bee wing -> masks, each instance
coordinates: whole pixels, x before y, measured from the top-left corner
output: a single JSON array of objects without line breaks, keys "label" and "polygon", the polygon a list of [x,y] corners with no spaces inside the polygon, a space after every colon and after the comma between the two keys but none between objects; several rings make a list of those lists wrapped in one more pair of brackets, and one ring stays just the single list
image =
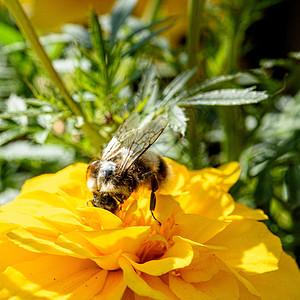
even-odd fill
[{"label": "bee wing", "polygon": [[168,123],[168,118],[158,118],[145,124],[144,126],[137,130],[140,120],[138,113],[133,113],[121,124],[115,135],[104,150],[102,154],[102,160],[110,160],[116,156],[121,153],[122,159],[120,166],[120,171],[124,172],[154,143],[164,130]]},{"label": "bee wing", "polygon": [[154,143],[164,130],[168,123],[168,119],[161,117],[147,123],[141,128],[136,130],[131,131],[130,133],[125,135],[125,139],[123,140],[123,144],[121,149],[123,157],[122,162],[119,169],[123,172],[129,169],[132,164]]},{"label": "bee wing", "polygon": [[124,143],[124,139],[126,139],[126,136],[129,135],[139,126],[140,118],[137,112],[134,112],[120,125],[114,136],[103,151],[102,156],[102,160],[110,160],[114,157],[119,153],[123,146],[121,145]]}]

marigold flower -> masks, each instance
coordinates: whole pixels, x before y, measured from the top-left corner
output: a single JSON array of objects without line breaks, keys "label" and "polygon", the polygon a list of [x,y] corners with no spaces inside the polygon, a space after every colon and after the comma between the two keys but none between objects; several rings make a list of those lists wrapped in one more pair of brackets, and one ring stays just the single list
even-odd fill
[{"label": "marigold flower", "polygon": [[175,174],[168,185],[157,193],[157,206],[154,214],[162,224],[161,226],[153,219],[149,210],[150,191],[141,190],[133,194],[124,204],[121,210],[115,215],[105,210],[84,205],[92,197],[86,187],[85,176],[87,165],[81,164],[70,166],[55,174],[42,175],[26,182],[19,196],[12,202],[2,207],[0,214],[0,241],[1,245],[0,280],[0,299],[139,299],[143,297],[154,299],[300,299],[300,275],[297,266],[292,258],[282,251],[279,238],[270,233],[265,225],[259,221],[267,218],[261,210],[253,210],[241,204],[235,203],[228,192],[239,176],[239,167],[237,163],[230,163],[217,169],[209,168],[198,171],[189,171],[183,166],[168,160]]}]

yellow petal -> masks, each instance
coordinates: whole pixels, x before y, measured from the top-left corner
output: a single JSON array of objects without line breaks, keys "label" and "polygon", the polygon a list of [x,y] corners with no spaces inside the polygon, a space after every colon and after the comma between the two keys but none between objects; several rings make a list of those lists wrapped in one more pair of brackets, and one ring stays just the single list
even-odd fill
[{"label": "yellow petal", "polygon": [[170,288],[167,284],[163,282],[161,278],[156,276],[152,276],[147,274],[141,274],[142,279],[152,288],[158,290],[162,293],[168,298],[166,299],[176,300],[180,299],[172,292]]},{"label": "yellow petal", "polygon": [[48,206],[43,206],[43,207],[39,209],[35,215],[36,218],[58,230],[60,231],[58,232],[67,232],[75,230],[93,230],[88,226],[87,226],[82,223],[82,219],[77,215],[69,210],[65,209],[66,208],[53,207],[49,208]]},{"label": "yellow petal", "polygon": [[227,191],[238,181],[240,174],[241,169],[240,166],[238,162],[231,162],[218,167],[218,170],[222,171],[224,175],[224,178],[220,183],[224,190]]},{"label": "yellow petal", "polygon": [[56,244],[62,247],[80,255],[83,257],[88,257],[86,258],[94,257],[100,255],[100,251],[91,243],[86,239],[77,231],[73,231],[59,236],[56,241]]},{"label": "yellow petal", "polygon": [[[107,279],[108,271],[99,269],[93,276],[91,271],[90,277],[85,281],[83,280],[79,283],[78,287],[75,287],[68,296],[69,296],[68,299],[76,300],[91,299],[96,299],[94,298],[98,295],[100,290],[100,294],[105,284]],[[89,274],[88,270],[86,275]]]},{"label": "yellow petal", "polygon": [[204,282],[195,283],[194,286],[205,293],[207,295],[211,297],[211,299],[234,300],[239,299],[239,285],[235,279],[227,274],[226,272],[220,271],[209,280]]},{"label": "yellow petal", "polygon": [[138,270],[144,273],[155,276],[159,276],[177,268],[182,268],[189,265],[191,263],[193,256],[193,250],[191,245],[181,239],[174,239],[174,245],[168,249],[164,255],[160,258],[156,260],[151,260],[147,262],[140,264],[135,262],[129,258],[124,254],[128,261]]},{"label": "yellow petal", "polygon": [[124,276],[124,280],[130,289],[134,291],[137,294],[141,296],[148,297],[154,299],[163,300],[168,299],[164,294],[155,288],[151,288],[135,271],[129,261],[124,257],[120,257],[119,262],[121,268],[122,268]]},{"label": "yellow petal", "polygon": [[67,195],[62,192],[59,192],[55,194],[44,190],[39,190],[37,187],[36,190],[23,193],[11,202],[4,206],[3,209],[5,211],[14,212],[18,212],[24,214],[35,215],[38,211],[38,210],[47,206],[47,207],[64,208],[76,213],[76,207],[84,205],[86,201],[85,198],[77,198],[71,197]]},{"label": "yellow petal", "polygon": [[234,268],[242,269],[249,272],[262,273],[276,270],[281,251],[282,251],[280,239],[271,233],[264,224],[251,220],[244,220],[240,221],[234,221],[221,232],[206,243],[213,245],[224,246],[228,249],[215,254]]},{"label": "yellow petal", "polygon": [[107,270],[115,270],[119,268],[118,260],[120,255],[123,252],[120,250],[111,254],[103,255],[100,252],[94,245],[87,240],[78,232],[74,231],[60,236],[57,240],[56,244],[73,252],[77,254],[83,258],[89,258],[95,262],[101,268]]},{"label": "yellow petal", "polygon": [[217,259],[214,254],[208,253],[200,253],[197,251],[194,252],[194,257],[192,263],[187,267],[180,270],[179,269],[180,274],[184,281],[191,283],[204,282],[210,280],[213,276],[219,272],[219,268],[217,263],[216,261]]},{"label": "yellow petal", "polygon": [[204,243],[213,237],[220,232],[230,224],[222,221],[220,221],[211,219],[200,215],[192,214],[180,214],[175,217],[175,222],[178,228],[178,235],[185,238],[195,241],[199,243]]},{"label": "yellow petal", "polygon": [[97,296],[92,299],[95,300],[112,300],[121,299],[127,286],[123,278],[123,272],[119,270],[120,271],[108,272],[107,278],[106,278],[104,287],[102,288],[100,292]]},{"label": "yellow petal", "polygon": [[177,276],[171,275],[171,273],[170,272],[169,279],[169,285],[173,293],[178,296],[181,300],[200,300],[198,299],[205,300],[212,300],[212,298],[204,292],[199,289],[198,289],[192,284],[186,282],[179,277]]},{"label": "yellow petal", "polygon": [[69,196],[81,198],[86,196],[87,189],[86,186],[86,174],[87,164],[78,163],[80,164],[71,165],[58,172],[54,174],[45,174],[26,181],[22,188],[21,195],[28,192],[33,191],[40,190],[47,191],[51,193],[55,193],[63,191]]},{"label": "yellow petal", "polygon": [[218,168],[206,168],[199,170],[193,170],[189,172],[191,176],[190,180],[192,183],[196,181],[208,182],[211,184],[216,184],[220,186],[225,190],[223,191],[228,191],[230,187],[234,184],[235,184],[239,177],[240,171],[240,167],[238,162],[231,162],[221,166]]},{"label": "yellow petal", "polygon": [[239,286],[239,291],[240,297],[239,299],[256,300],[260,300],[263,299],[259,296],[256,296],[250,293],[244,285],[240,282],[238,282]]},{"label": "yellow petal", "polygon": [[[231,273],[238,281],[240,288],[243,292],[243,294],[250,295],[249,299],[251,299],[254,297],[252,296],[259,297],[259,299],[261,299],[260,295],[256,288],[244,277],[241,275],[233,268],[223,261],[219,259],[218,260],[218,264],[219,268],[230,274]],[[247,299],[249,298],[244,298]]]},{"label": "yellow petal", "polygon": [[217,185],[221,188],[226,192],[230,189],[231,186],[235,184],[239,177],[240,173],[240,167],[238,163],[236,162],[232,162],[227,164],[223,165],[216,169],[217,168],[207,168],[200,170],[195,171],[190,171],[191,177],[190,181],[191,183],[198,182],[208,183],[212,185]]},{"label": "yellow petal", "polygon": [[14,229],[7,234],[8,238],[17,245],[27,250],[39,253],[43,253],[61,255],[71,255],[76,257],[80,256],[74,253],[68,249],[64,248],[60,246],[55,243],[56,239],[55,237],[35,232],[31,232],[21,228],[17,229]]},{"label": "yellow petal", "polygon": [[157,197],[156,207],[154,213],[155,217],[162,223],[164,223],[171,215],[181,213],[182,209],[180,208],[180,204],[176,201],[174,196],[168,195],[164,195],[158,194]]},{"label": "yellow petal", "polygon": [[204,183],[200,181],[196,181],[190,185],[187,194],[183,193],[181,197],[178,201],[185,213],[189,213],[200,214],[207,217],[216,219],[222,216],[226,216],[230,214],[234,209],[234,202],[231,195],[227,193],[221,188],[214,184],[209,183]]},{"label": "yellow petal", "polygon": [[281,257],[279,262],[279,266],[278,270],[261,274],[244,274],[243,276],[257,288],[263,299],[269,300],[282,299],[296,300],[300,299],[300,274],[299,269],[296,263],[293,258],[286,254],[287,253],[282,252]]},{"label": "yellow petal", "polygon": [[[71,296],[80,289],[84,289],[86,284],[97,281],[100,285],[95,284],[87,289],[87,293],[96,294],[100,291],[103,285],[103,278],[100,277],[105,276],[105,271],[100,270],[92,261],[67,257],[51,255],[44,255],[34,260],[22,263],[8,267],[4,273],[2,273],[0,278],[3,287],[10,296],[9,298],[18,295],[22,299],[35,299],[41,297],[44,299],[66,299]],[[97,273],[99,277],[98,282],[95,277]],[[100,272],[104,272],[100,276]]]},{"label": "yellow petal", "polygon": [[247,206],[243,204],[235,202],[235,207],[233,211],[230,215],[225,216],[223,219],[226,220],[240,220],[244,219],[263,220],[267,220],[268,218],[268,216],[264,214],[264,213],[262,210],[258,209],[252,209]]},{"label": "yellow petal", "polygon": [[104,269],[107,270],[116,270],[120,268],[119,263],[119,258],[122,253],[122,251],[120,250],[116,252],[111,254],[98,256],[99,257],[91,257],[91,261],[92,259],[99,267]]},{"label": "yellow petal", "polygon": [[[27,228],[31,230],[42,234],[46,234],[52,236],[57,236],[58,232],[54,227],[41,221],[34,217],[26,214],[24,214],[13,212],[6,212],[6,211],[0,213],[1,230],[5,230],[4,229],[8,230],[8,227],[12,228],[16,228],[20,227]],[[11,226],[6,227],[7,224]]]},{"label": "yellow petal", "polygon": [[28,261],[37,258],[40,254],[29,251],[26,250],[18,246],[4,237],[1,237],[0,248],[0,272],[4,271],[8,266],[22,262]]},{"label": "yellow petal", "polygon": [[112,229],[108,230],[94,231],[80,232],[81,235],[91,243],[103,254],[110,254],[116,252],[121,249],[124,252],[135,253],[138,249],[142,243],[148,236],[150,232],[150,228],[147,226],[142,227],[131,227]]},{"label": "yellow petal", "polygon": [[165,157],[166,162],[170,165],[171,169],[171,177],[168,183],[162,187],[161,191],[159,191],[163,194],[174,195],[179,195],[189,179],[189,172],[187,168],[185,166],[178,163],[170,159],[166,158]]},{"label": "yellow petal", "polygon": [[188,243],[194,247],[192,248],[197,248],[197,251],[203,252],[207,252],[207,250],[214,250],[209,252],[219,251],[223,251],[227,249],[227,248],[223,246],[219,246],[204,244],[193,241],[179,236],[175,236],[174,235],[173,240],[180,239],[187,242]]},{"label": "yellow petal", "polygon": [[111,229],[119,227],[122,225],[122,221],[116,216],[110,212],[104,209],[100,209],[95,207],[80,207],[76,209],[78,210],[78,212],[82,219],[84,223],[90,227],[98,230],[99,229]]}]

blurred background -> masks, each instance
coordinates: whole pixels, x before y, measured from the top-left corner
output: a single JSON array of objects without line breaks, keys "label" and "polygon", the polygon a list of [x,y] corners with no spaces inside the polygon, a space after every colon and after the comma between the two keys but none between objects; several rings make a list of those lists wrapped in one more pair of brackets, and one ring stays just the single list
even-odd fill
[{"label": "blurred background", "polygon": [[24,0],[20,2],[40,40],[57,73],[50,75],[46,60],[40,57],[43,50],[29,46],[35,36],[26,29],[24,18],[11,0],[0,3],[0,204],[6,203],[17,196],[25,180],[40,174],[55,172],[68,165],[79,161],[88,162],[99,154],[123,120],[133,111],[138,111],[146,120],[161,114],[166,114],[170,120],[170,127],[155,145],[155,151],[163,153],[192,169],[218,165],[234,160],[239,161],[242,167],[241,179],[230,191],[236,201],[264,210],[271,218],[266,222],[272,232],[281,238],[284,249],[300,262],[300,46],[300,2],[296,0],[152,0],[128,1],[93,0]]}]

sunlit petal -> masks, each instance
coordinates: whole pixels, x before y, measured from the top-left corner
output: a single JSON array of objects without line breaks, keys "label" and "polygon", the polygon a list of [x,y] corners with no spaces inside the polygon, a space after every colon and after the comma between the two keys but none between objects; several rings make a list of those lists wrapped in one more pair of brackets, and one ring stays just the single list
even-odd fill
[{"label": "sunlit petal", "polygon": [[228,223],[211,219],[200,215],[192,214],[180,214],[175,217],[175,221],[179,231],[178,234],[182,237],[187,238],[196,242],[200,243],[204,243],[219,233],[230,224]]},{"label": "sunlit petal", "polygon": [[290,256],[283,252],[282,252],[279,263],[279,267],[278,270],[257,275],[255,274],[244,274],[242,275],[254,285],[261,295],[263,299],[283,299],[296,300],[300,299],[300,276],[298,267],[294,260]]},{"label": "sunlit petal", "polygon": [[264,224],[250,220],[245,220],[241,221],[234,221],[215,237],[208,241],[209,244],[214,245],[223,245],[228,249],[217,254],[222,260],[227,262],[233,267],[251,272],[262,273],[272,271],[278,269],[278,261],[282,250],[279,238],[273,235],[269,232]]},{"label": "sunlit petal", "polygon": [[126,258],[122,257],[121,257],[119,261],[119,263],[123,271],[124,275],[124,280],[128,286],[132,290],[139,295],[151,298],[162,300],[168,299],[163,293],[156,289],[151,287],[139,276],[130,263]]},{"label": "sunlit petal", "polygon": [[262,210],[258,209],[251,209],[245,205],[240,203],[235,203],[235,207],[231,214],[219,219],[230,220],[240,220],[244,219],[263,220],[267,220],[268,218],[268,216],[264,214],[264,213]]},{"label": "sunlit petal", "polygon": [[44,297],[47,299],[54,299],[57,297],[65,297],[76,294],[79,289],[84,289],[86,284],[91,280],[92,282],[96,279],[95,276],[99,276],[99,285],[94,286],[92,289],[86,289],[88,293],[96,294],[102,288],[104,281],[102,277],[107,272],[100,269],[91,261],[52,255],[40,255],[40,257],[27,262],[17,264],[7,268],[1,276],[1,281],[11,297],[17,294],[22,299]]}]

